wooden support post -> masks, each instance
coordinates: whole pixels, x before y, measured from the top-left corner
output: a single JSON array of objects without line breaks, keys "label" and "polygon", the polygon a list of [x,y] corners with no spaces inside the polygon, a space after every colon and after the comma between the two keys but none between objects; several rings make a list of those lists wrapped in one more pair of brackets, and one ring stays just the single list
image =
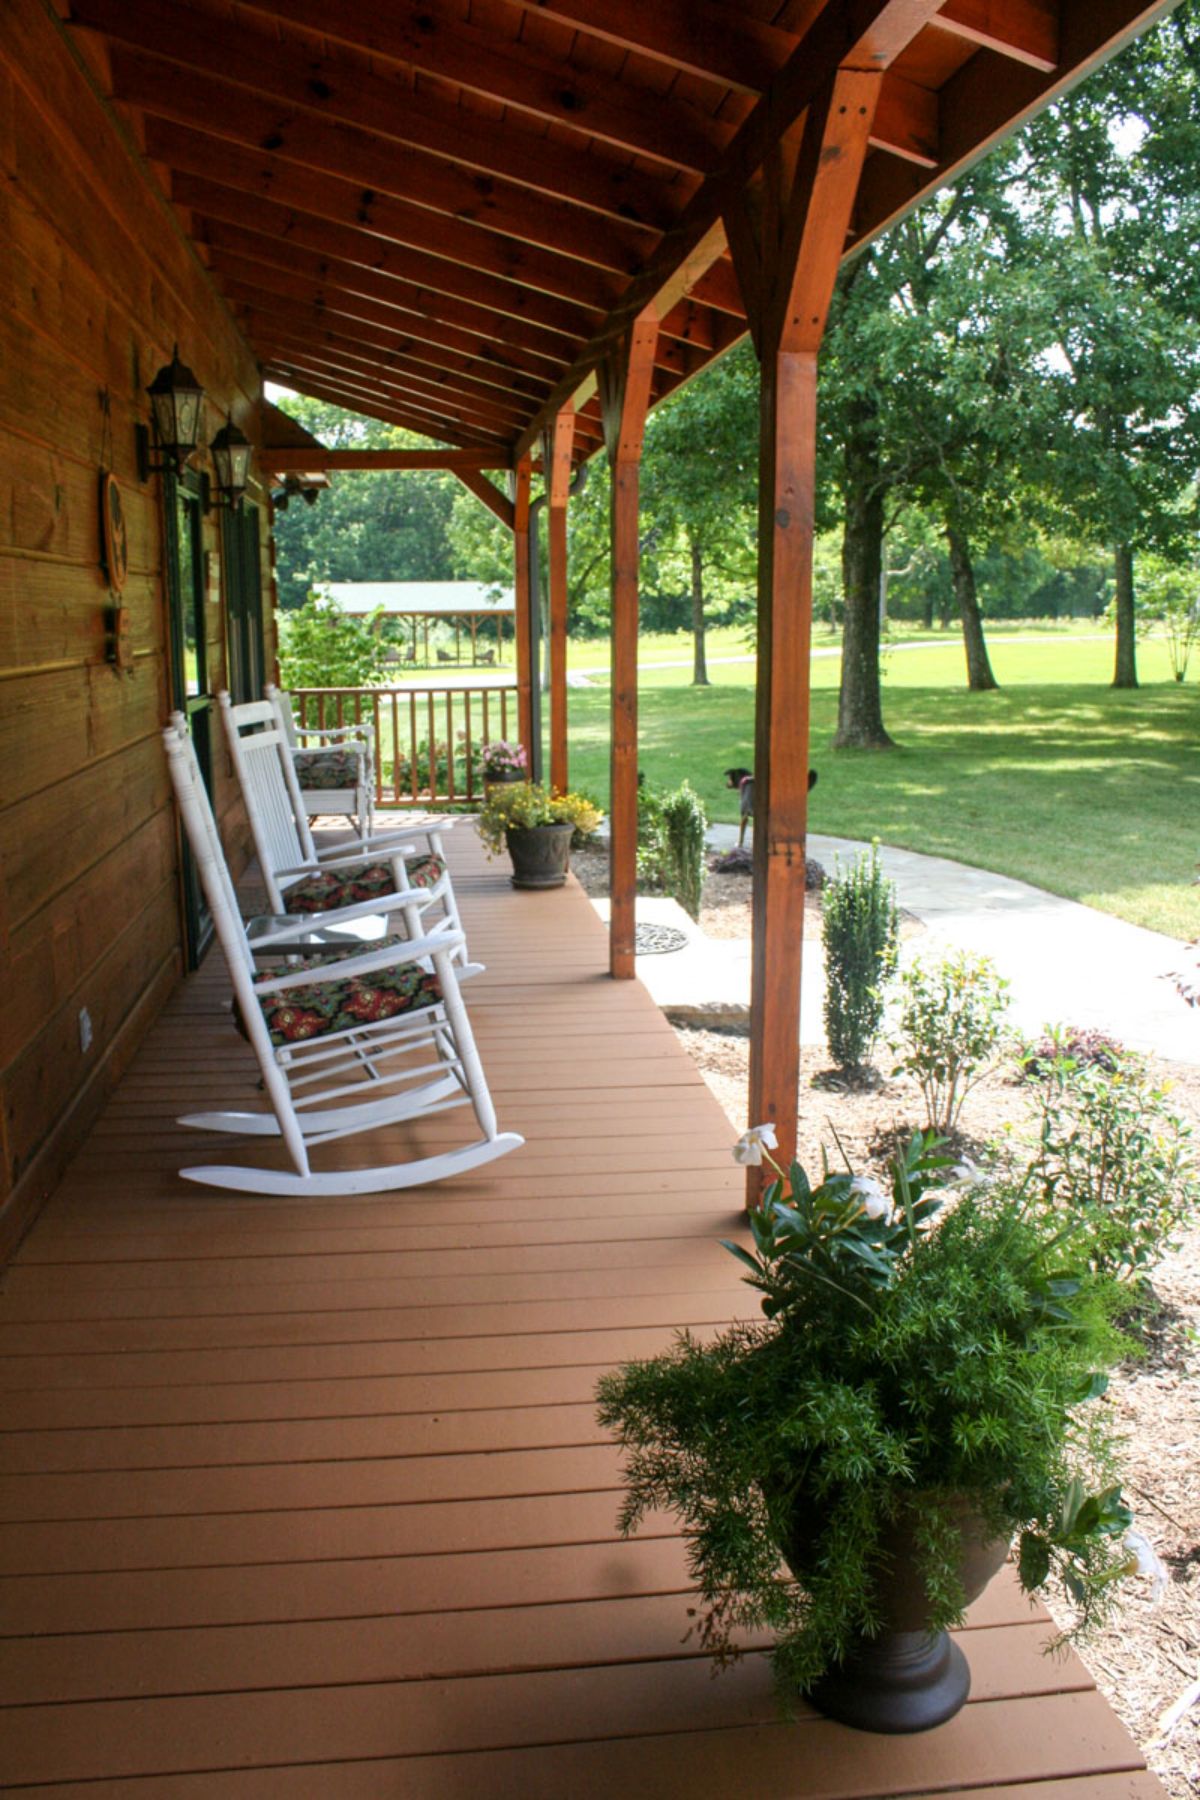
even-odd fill
[{"label": "wooden support post", "polygon": [[605,439],[611,466],[611,640],[612,644],[610,798],[610,975],[630,979],[635,975],[635,932],[638,746],[637,719],[638,579],[639,571],[638,514],[640,462],[658,332],[658,317],[648,308],[600,365],[599,380]]},{"label": "wooden support post", "polygon": [[532,771],[535,761],[532,733],[532,684],[535,674],[531,667],[531,615],[530,507],[531,459],[525,456],[510,477],[513,507],[514,553],[514,589],[518,730],[519,740],[525,747],[528,766]]},{"label": "wooden support post", "polygon": [[564,792],[569,788],[568,749],[567,639],[568,589],[567,517],[575,420],[574,409],[569,405],[560,410],[555,420],[549,467],[548,494],[550,657],[550,781],[552,788]]},{"label": "wooden support post", "polygon": [[[761,365],[758,605],[750,1088],[750,1123],[774,1123],[780,1145],[775,1157],[785,1168],[795,1154],[798,1102],[800,990],[805,892],[813,532],[815,493],[817,358],[883,73],[840,70],[819,104],[810,107],[799,144],[785,142],[764,172],[760,190],[745,192],[727,216],[728,233]],[[766,1170],[748,1169],[747,1203],[757,1204]]]}]

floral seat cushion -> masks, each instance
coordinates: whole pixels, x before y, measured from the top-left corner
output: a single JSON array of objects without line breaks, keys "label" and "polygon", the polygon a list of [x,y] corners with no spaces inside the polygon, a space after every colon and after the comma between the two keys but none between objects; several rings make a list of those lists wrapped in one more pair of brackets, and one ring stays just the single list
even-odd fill
[{"label": "floral seat cushion", "polygon": [[362,753],[352,749],[334,749],[300,753],[295,760],[300,788],[305,791],[330,791],[356,788],[364,778]]},{"label": "floral seat cushion", "polygon": [[[438,1004],[442,997],[437,977],[412,964],[384,968],[359,977],[328,979],[279,993],[257,997],[274,1046],[279,1047],[358,1027]],[[314,970],[331,967],[317,959],[304,965]]]},{"label": "floral seat cushion", "polygon": [[[348,866],[336,871],[323,870],[304,877],[287,889],[284,895],[284,909],[290,915],[324,912],[397,891],[391,862],[374,862]],[[445,873],[445,862],[434,854],[408,860],[405,866],[409,887],[426,889],[435,886]]]}]

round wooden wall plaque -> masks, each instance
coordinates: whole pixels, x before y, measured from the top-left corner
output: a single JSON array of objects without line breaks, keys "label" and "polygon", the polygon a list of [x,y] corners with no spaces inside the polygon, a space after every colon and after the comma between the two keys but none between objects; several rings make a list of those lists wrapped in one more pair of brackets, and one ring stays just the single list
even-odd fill
[{"label": "round wooden wall plaque", "polygon": [[119,594],[125,588],[128,571],[128,544],[123,504],[118,479],[110,472],[102,472],[100,479],[100,515],[102,539],[102,558],[111,589]]}]

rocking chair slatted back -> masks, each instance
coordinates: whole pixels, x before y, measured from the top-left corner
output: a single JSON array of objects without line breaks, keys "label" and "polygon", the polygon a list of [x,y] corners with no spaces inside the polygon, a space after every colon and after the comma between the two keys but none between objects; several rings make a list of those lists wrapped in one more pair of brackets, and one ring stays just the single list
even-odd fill
[{"label": "rocking chair slatted back", "polygon": [[[376,778],[373,723],[366,721],[340,727],[298,727],[289,693],[269,683],[264,686],[264,700],[271,705],[296,769],[302,810],[309,816],[343,814],[350,818],[360,838],[367,839],[374,827],[373,810]],[[356,774],[353,783],[337,787],[308,787],[304,780],[305,767],[321,757],[328,757],[332,749],[348,756]],[[317,740],[315,747],[307,740]]]},{"label": "rocking chair slatted back", "polygon": [[[257,1061],[270,1112],[224,1111],[186,1116],[179,1122],[200,1129],[282,1141],[293,1167],[205,1165],[180,1171],[186,1179],[239,1191],[287,1195],[379,1192],[429,1182],[464,1172],[520,1146],[524,1139],[500,1132],[452,961],[462,936],[443,927],[413,941],[396,942],[316,966],[285,964],[281,972],[257,972],[208,797],[183,716],[175,713],[163,734],[174,791],[231,980],[239,1017]],[[384,1164],[325,1172],[312,1169],[309,1148],[444,1111],[465,1103],[471,1105],[482,1136],[459,1149]],[[310,921],[297,920],[298,936]]]},{"label": "rocking chair slatted back", "polygon": [[[320,850],[315,846],[286,736],[271,700],[234,705],[226,691],[217,695],[232,761],[242,792],[271,911],[275,914],[302,910],[320,916],[347,903],[340,891],[354,885],[356,876],[368,870],[378,889],[381,868],[391,873],[382,877],[398,892],[412,892],[415,905],[423,909],[436,902],[449,929],[463,933],[442,844],[442,834],[452,828],[452,819],[437,819]],[[460,979],[481,971],[482,965],[469,961],[464,944],[456,954]],[[410,921],[410,935],[419,927]]]}]

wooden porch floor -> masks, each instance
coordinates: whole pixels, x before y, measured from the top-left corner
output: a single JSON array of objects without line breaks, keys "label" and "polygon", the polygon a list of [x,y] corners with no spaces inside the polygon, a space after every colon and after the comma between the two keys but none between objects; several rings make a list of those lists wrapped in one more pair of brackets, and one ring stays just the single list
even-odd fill
[{"label": "wooden porch floor", "polygon": [[244,1101],[248,1063],[228,1021],[224,972],[216,955],[178,996],[7,1274],[1,1301],[0,1783],[46,1795],[221,1800],[578,1800],[987,1794],[989,1800],[1147,1800],[1161,1791],[1077,1658],[1045,1658],[1046,1625],[1003,1578],[974,1610],[967,1630],[975,1693],[960,1718],[926,1737],[878,1740],[808,1715],[780,1723],[763,1659],[753,1654],[717,1681],[689,1640],[684,1552],[668,1518],[628,1545],[617,1539],[618,1461],[595,1424],[591,1395],[602,1368],[753,1307],[718,1239],[738,1223],[741,1187],[726,1120],[641,986],[606,979],[606,939],[581,891],[517,895],[465,831],[453,843],[455,874],[473,949],[489,966],[467,993],[502,1125],[528,1136],[524,1150],[455,1184],[367,1200],[281,1201],[203,1193],[174,1173],[200,1141],[173,1121],[197,1097]]}]

